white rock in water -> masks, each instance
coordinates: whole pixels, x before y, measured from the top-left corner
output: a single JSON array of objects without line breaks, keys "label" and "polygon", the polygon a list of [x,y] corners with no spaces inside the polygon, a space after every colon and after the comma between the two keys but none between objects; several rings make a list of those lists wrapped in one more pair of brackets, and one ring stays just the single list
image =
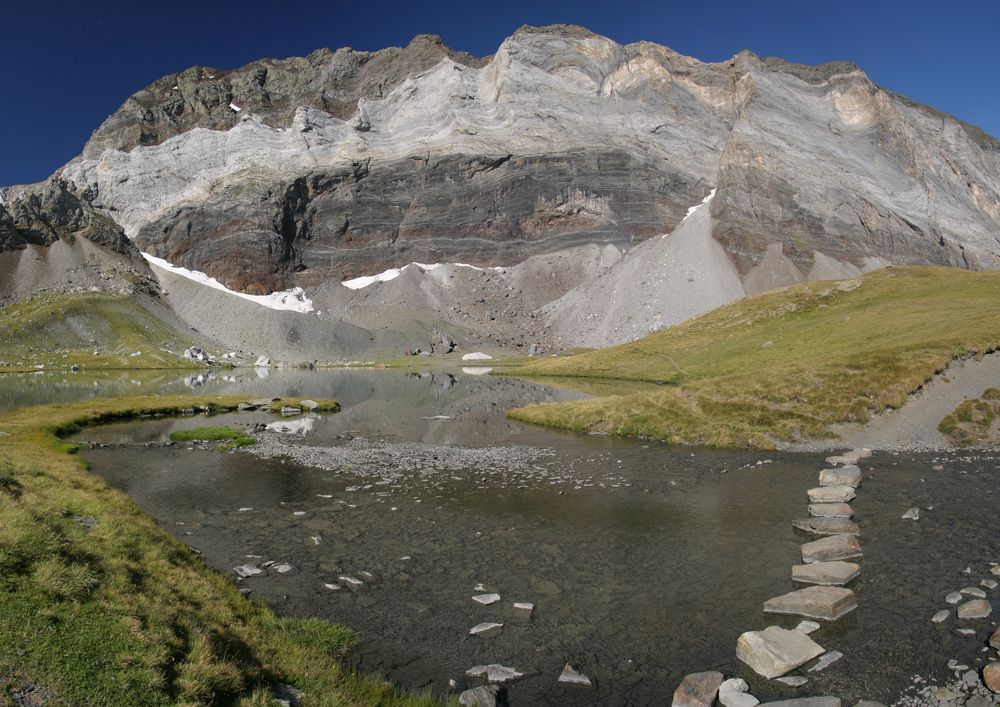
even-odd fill
[{"label": "white rock in water", "polygon": [[795,630],[799,631],[807,635],[812,633],[822,627],[820,624],[809,620],[803,620],[796,626]]},{"label": "white rock in water", "polygon": [[341,586],[337,584],[333,583],[324,583],[324,587],[329,590],[333,591],[337,591],[341,589]]},{"label": "white rock in water", "polygon": [[486,638],[498,635],[502,630],[504,623],[487,622],[485,623],[480,623],[469,630],[469,635]]},{"label": "white rock in water", "polygon": [[971,587],[966,587],[959,590],[960,594],[971,596],[976,598],[985,599],[986,595],[984,591],[977,587],[973,587],[969,586]]},{"label": "white rock in water", "polygon": [[489,593],[473,596],[471,600],[483,605],[490,605],[500,600],[501,596],[495,593]]},{"label": "white rock in water", "polygon": [[920,514],[920,509],[917,507],[912,507],[907,511],[903,514],[902,519],[912,520],[916,521],[919,520]]},{"label": "white rock in water", "polygon": [[749,631],[740,636],[737,643],[737,657],[760,675],[769,679],[782,676],[824,653],[824,649],[807,636],[797,631],[784,629],[778,626],[771,626],[762,631]]},{"label": "white rock in water", "polygon": [[344,586],[346,586],[353,591],[357,591],[363,587],[364,582],[361,580],[351,576],[339,576],[338,579]]},{"label": "white rock in water", "polygon": [[486,685],[463,691],[458,698],[458,703],[464,707],[496,707],[498,688],[494,685]]},{"label": "white rock in water", "polygon": [[558,678],[559,683],[576,685],[589,687],[593,686],[590,678],[574,669],[571,665],[567,663]]},{"label": "white rock in water", "polygon": [[492,356],[486,354],[481,352],[473,352],[462,355],[462,361],[481,360],[492,360]]},{"label": "white rock in water", "polygon": [[513,605],[513,614],[519,619],[531,619],[533,612],[534,604],[529,602],[515,602]]},{"label": "white rock in water", "polygon": [[286,563],[274,564],[272,568],[276,573],[284,574],[290,572],[293,568],[290,564]]},{"label": "white rock in water", "polygon": [[963,597],[959,592],[951,592],[945,597],[945,601],[950,604],[957,604],[962,601]]},{"label": "white rock in water", "polygon": [[512,668],[497,664],[475,666],[467,671],[466,675],[470,677],[485,677],[491,683],[502,683],[514,681],[524,676],[522,673]]},{"label": "white rock in water", "polygon": [[843,653],[836,651],[830,651],[822,656],[813,667],[809,668],[808,672],[819,672],[825,669],[842,658],[843,658]]},{"label": "white rock in water", "polygon": [[943,622],[949,618],[950,614],[950,610],[941,610],[936,612],[930,620],[934,623],[939,623]]},{"label": "white rock in water", "polygon": [[785,685],[793,687],[800,687],[808,683],[808,679],[801,676],[789,676],[785,677],[777,678],[776,681]]},{"label": "white rock in water", "polygon": [[237,575],[244,578],[259,575],[263,573],[263,570],[253,565],[245,564],[233,569]]},{"label": "white rock in water", "polygon": [[271,360],[269,357],[261,355],[263,356],[259,356],[255,363],[255,367],[269,367],[271,364]]},{"label": "white rock in water", "polygon": [[989,602],[983,599],[974,599],[958,606],[957,611],[958,618],[963,620],[980,619],[986,619],[992,612],[992,608]]},{"label": "white rock in water", "polygon": [[739,678],[732,678],[723,681],[719,688],[718,695],[718,701],[725,707],[755,707],[759,704],[759,700],[752,695],[748,694],[748,686],[746,682]]},{"label": "white rock in water", "polygon": [[988,578],[982,580],[980,584],[988,589],[997,589],[998,585],[997,580]]}]

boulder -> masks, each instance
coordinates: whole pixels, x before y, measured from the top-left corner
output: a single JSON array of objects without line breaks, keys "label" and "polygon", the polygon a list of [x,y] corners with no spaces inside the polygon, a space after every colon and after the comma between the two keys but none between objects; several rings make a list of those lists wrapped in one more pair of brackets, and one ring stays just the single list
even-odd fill
[{"label": "boulder", "polygon": [[810,504],[808,508],[809,514],[814,517],[832,518],[837,517],[849,519],[853,517],[853,508],[847,503],[818,503],[816,504]]},{"label": "boulder", "polygon": [[749,631],[740,636],[737,643],[737,657],[760,675],[769,679],[779,677],[797,668],[822,654],[825,650],[806,635],[798,631],[785,629],[778,626],[771,626],[761,631]]},{"label": "boulder", "polygon": [[860,535],[860,529],[858,525],[849,519],[841,517],[813,517],[815,518],[797,519],[792,524],[797,529],[815,535],[834,535],[841,534]]},{"label": "boulder", "polygon": [[996,694],[1000,694],[1000,663],[993,662],[985,666],[983,670],[983,682],[989,690]]},{"label": "boulder", "polygon": [[821,470],[819,476],[819,482],[820,486],[848,486],[855,488],[861,485],[862,479],[860,468],[855,465],[850,465],[841,467]]},{"label": "boulder", "polygon": [[713,671],[690,674],[684,677],[681,683],[675,690],[672,703],[672,707],[711,707],[714,703],[720,686],[723,680],[723,674]]},{"label": "boulder", "polygon": [[825,586],[811,586],[767,600],[762,607],[765,613],[798,615],[820,620],[833,621],[857,608],[857,597],[853,591],[841,587]]},{"label": "boulder", "polygon": [[992,608],[989,602],[983,599],[973,599],[958,606],[957,611],[958,618],[962,620],[968,620],[985,619],[991,614]]},{"label": "boulder", "polygon": [[591,679],[575,669],[567,663],[558,677],[558,683],[588,687],[593,687]]},{"label": "boulder", "polygon": [[827,537],[802,545],[801,550],[803,562],[807,564],[818,562],[849,559],[862,556],[863,554],[858,538],[852,535],[842,534]]},{"label": "boulder", "polygon": [[464,707],[497,707],[497,696],[499,689],[496,685],[486,685],[463,691],[458,698],[458,703]]},{"label": "boulder", "polygon": [[853,487],[844,485],[837,485],[835,486],[822,486],[811,489],[807,491],[810,502],[815,503],[839,503],[848,502],[852,500],[856,497],[856,493]]},{"label": "boulder", "polygon": [[829,561],[793,566],[791,578],[795,582],[818,585],[839,586],[845,585],[858,576],[861,568],[856,564],[843,561]]},{"label": "boulder", "polygon": [[267,367],[271,366],[271,360],[269,357],[261,355],[257,359],[255,363],[255,367]]}]

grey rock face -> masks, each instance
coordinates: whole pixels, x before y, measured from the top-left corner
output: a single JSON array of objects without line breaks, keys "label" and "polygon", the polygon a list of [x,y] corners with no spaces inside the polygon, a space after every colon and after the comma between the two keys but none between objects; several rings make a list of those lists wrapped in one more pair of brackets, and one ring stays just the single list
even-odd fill
[{"label": "grey rock face", "polygon": [[411,261],[464,260],[478,264],[508,263],[573,243],[630,240],[671,231],[712,186],[719,190],[711,206],[712,234],[733,256],[750,292],[877,261],[944,263],[976,268],[1000,266],[1000,143],[974,128],[877,87],[857,66],[841,63],[809,68],[741,53],[726,62],[704,63],[647,42],[622,46],[580,28],[559,26],[518,30],[487,60],[453,52],[434,37],[418,36],[408,47],[366,52],[320,50],[304,58],[258,61],[231,72],[197,67],[161,79],[128,99],[101,127],[62,176],[92,194],[145,250],[214,276],[231,287],[259,292],[377,271]]}]

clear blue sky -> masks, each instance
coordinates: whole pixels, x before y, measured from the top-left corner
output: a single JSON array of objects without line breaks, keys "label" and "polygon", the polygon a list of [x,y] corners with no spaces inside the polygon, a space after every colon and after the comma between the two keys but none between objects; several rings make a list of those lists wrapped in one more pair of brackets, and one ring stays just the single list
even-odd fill
[{"label": "clear blue sky", "polygon": [[876,82],[1000,135],[1000,0],[965,0],[954,2],[851,0],[828,2],[750,0],[709,2],[660,0],[617,3],[550,0],[379,1],[179,0],[163,2],[80,0],[4,0],[0,41],[0,185],[40,181],[78,153],[91,132],[132,93],[165,74],[196,64],[226,68],[239,66],[257,58],[303,55],[319,47],[369,49],[405,44],[416,33],[439,33],[450,46],[480,55],[493,53],[500,42],[522,24],[576,23],[623,43],[651,40],[706,61],[722,60],[742,49],[804,63],[843,59],[859,63]]}]

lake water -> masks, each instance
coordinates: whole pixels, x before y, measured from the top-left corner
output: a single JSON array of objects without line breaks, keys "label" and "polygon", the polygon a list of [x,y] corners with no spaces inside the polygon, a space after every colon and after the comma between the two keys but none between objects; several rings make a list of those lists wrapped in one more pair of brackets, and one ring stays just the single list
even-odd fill
[{"label": "lake water", "polygon": [[[846,657],[820,673],[805,673],[810,683],[796,690],[760,679],[734,658],[738,634],[773,624],[794,628],[799,619],[763,615],[762,601],[794,589],[788,573],[808,537],[792,528],[791,521],[806,514],[806,495],[824,461],[820,455],[676,449],[653,443],[557,433],[512,423],[503,412],[515,404],[573,398],[576,394],[507,379],[444,372],[279,371],[264,380],[251,373],[203,381],[199,390],[338,399],[341,413],[289,423],[287,432],[267,431],[256,454],[163,444],[172,430],[206,424],[205,418],[158,419],[87,430],[82,438],[95,446],[84,453],[96,473],[131,496],[166,529],[200,551],[205,561],[282,614],[321,617],[352,627],[363,639],[351,662],[361,670],[381,673],[398,685],[445,693],[452,678],[460,688],[477,683],[464,675],[472,666],[499,662],[526,674],[508,687],[511,705],[664,705],[685,673],[714,669],[744,678],[761,699],[821,694],[894,701],[918,674],[941,685],[952,677],[948,659],[980,667],[995,621],[930,623],[948,592],[979,583],[999,558],[997,459],[992,455],[877,455],[864,463],[865,480],[854,506],[864,548],[856,611],[811,635],[825,649],[842,651]],[[191,382],[157,373],[155,380],[102,381],[98,389],[178,390]],[[218,416],[209,423],[251,427],[276,421],[262,412]],[[568,662],[595,681],[594,689],[565,687],[556,678]],[[0,379],[0,404],[11,406],[33,394]],[[482,622],[504,623],[500,634],[487,638],[469,635],[469,629]],[[484,607],[471,598],[486,591],[501,594],[500,602]],[[249,563],[264,572],[241,580],[233,569]],[[534,603],[531,619],[516,615],[512,602]],[[59,396],[89,395],[92,381],[81,390],[68,383]],[[900,519],[912,505],[924,509],[918,523]],[[346,588],[344,577],[366,578],[359,591]],[[958,634],[960,626],[976,630],[972,638]]]}]

